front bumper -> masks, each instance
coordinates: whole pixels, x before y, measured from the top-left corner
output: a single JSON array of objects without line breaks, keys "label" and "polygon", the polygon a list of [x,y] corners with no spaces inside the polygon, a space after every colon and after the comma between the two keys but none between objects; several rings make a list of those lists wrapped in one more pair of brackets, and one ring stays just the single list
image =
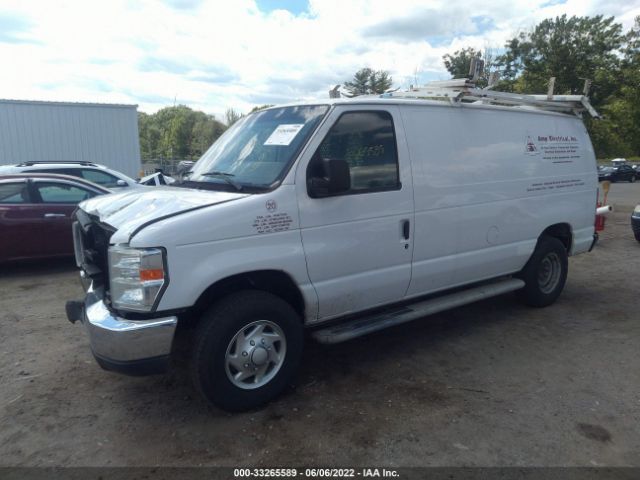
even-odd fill
[{"label": "front bumper", "polygon": [[163,373],[167,368],[173,340],[177,324],[177,316],[171,316],[142,320],[129,320],[115,315],[105,306],[101,290],[95,290],[90,284],[84,302],[67,302],[67,316],[72,323],[80,319],[88,331],[92,353],[102,368],[130,375],[145,375]]},{"label": "front bumper", "polygon": [[640,215],[633,214],[631,218],[631,224],[632,230],[636,239],[640,242]]}]

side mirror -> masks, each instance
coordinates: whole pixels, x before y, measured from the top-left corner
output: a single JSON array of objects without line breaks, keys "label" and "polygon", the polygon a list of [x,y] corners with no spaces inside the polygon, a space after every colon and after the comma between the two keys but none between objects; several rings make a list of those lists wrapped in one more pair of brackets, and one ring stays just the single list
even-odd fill
[{"label": "side mirror", "polygon": [[127,186],[127,184],[124,180],[118,179],[116,182],[116,186],[121,187]]},{"label": "side mirror", "polygon": [[308,190],[311,197],[316,198],[331,196],[348,191],[351,187],[349,166],[346,161],[338,159],[333,159],[325,158],[321,160],[321,167],[323,171],[323,177],[314,176],[309,178]]}]

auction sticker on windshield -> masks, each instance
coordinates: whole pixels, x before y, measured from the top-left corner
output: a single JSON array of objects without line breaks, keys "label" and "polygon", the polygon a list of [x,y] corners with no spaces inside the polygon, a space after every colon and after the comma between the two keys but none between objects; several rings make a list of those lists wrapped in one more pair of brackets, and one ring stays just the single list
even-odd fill
[{"label": "auction sticker on windshield", "polygon": [[280,124],[263,144],[267,145],[288,146],[299,132],[303,128],[304,124]]}]

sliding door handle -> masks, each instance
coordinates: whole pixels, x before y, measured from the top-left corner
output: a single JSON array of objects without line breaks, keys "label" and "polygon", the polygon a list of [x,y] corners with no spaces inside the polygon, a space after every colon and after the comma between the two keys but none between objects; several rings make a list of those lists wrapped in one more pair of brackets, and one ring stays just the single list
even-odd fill
[{"label": "sliding door handle", "polygon": [[410,221],[408,220],[403,220],[402,223],[402,229],[403,237],[405,240],[409,240],[410,236]]}]

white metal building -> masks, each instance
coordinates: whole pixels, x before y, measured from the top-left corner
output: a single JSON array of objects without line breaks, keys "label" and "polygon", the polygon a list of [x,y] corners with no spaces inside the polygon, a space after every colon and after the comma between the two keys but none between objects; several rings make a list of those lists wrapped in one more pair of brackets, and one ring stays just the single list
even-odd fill
[{"label": "white metal building", "polygon": [[138,130],[137,105],[7,100],[0,99],[0,165],[13,164],[29,161],[89,161],[103,164],[136,179],[141,169]]}]

